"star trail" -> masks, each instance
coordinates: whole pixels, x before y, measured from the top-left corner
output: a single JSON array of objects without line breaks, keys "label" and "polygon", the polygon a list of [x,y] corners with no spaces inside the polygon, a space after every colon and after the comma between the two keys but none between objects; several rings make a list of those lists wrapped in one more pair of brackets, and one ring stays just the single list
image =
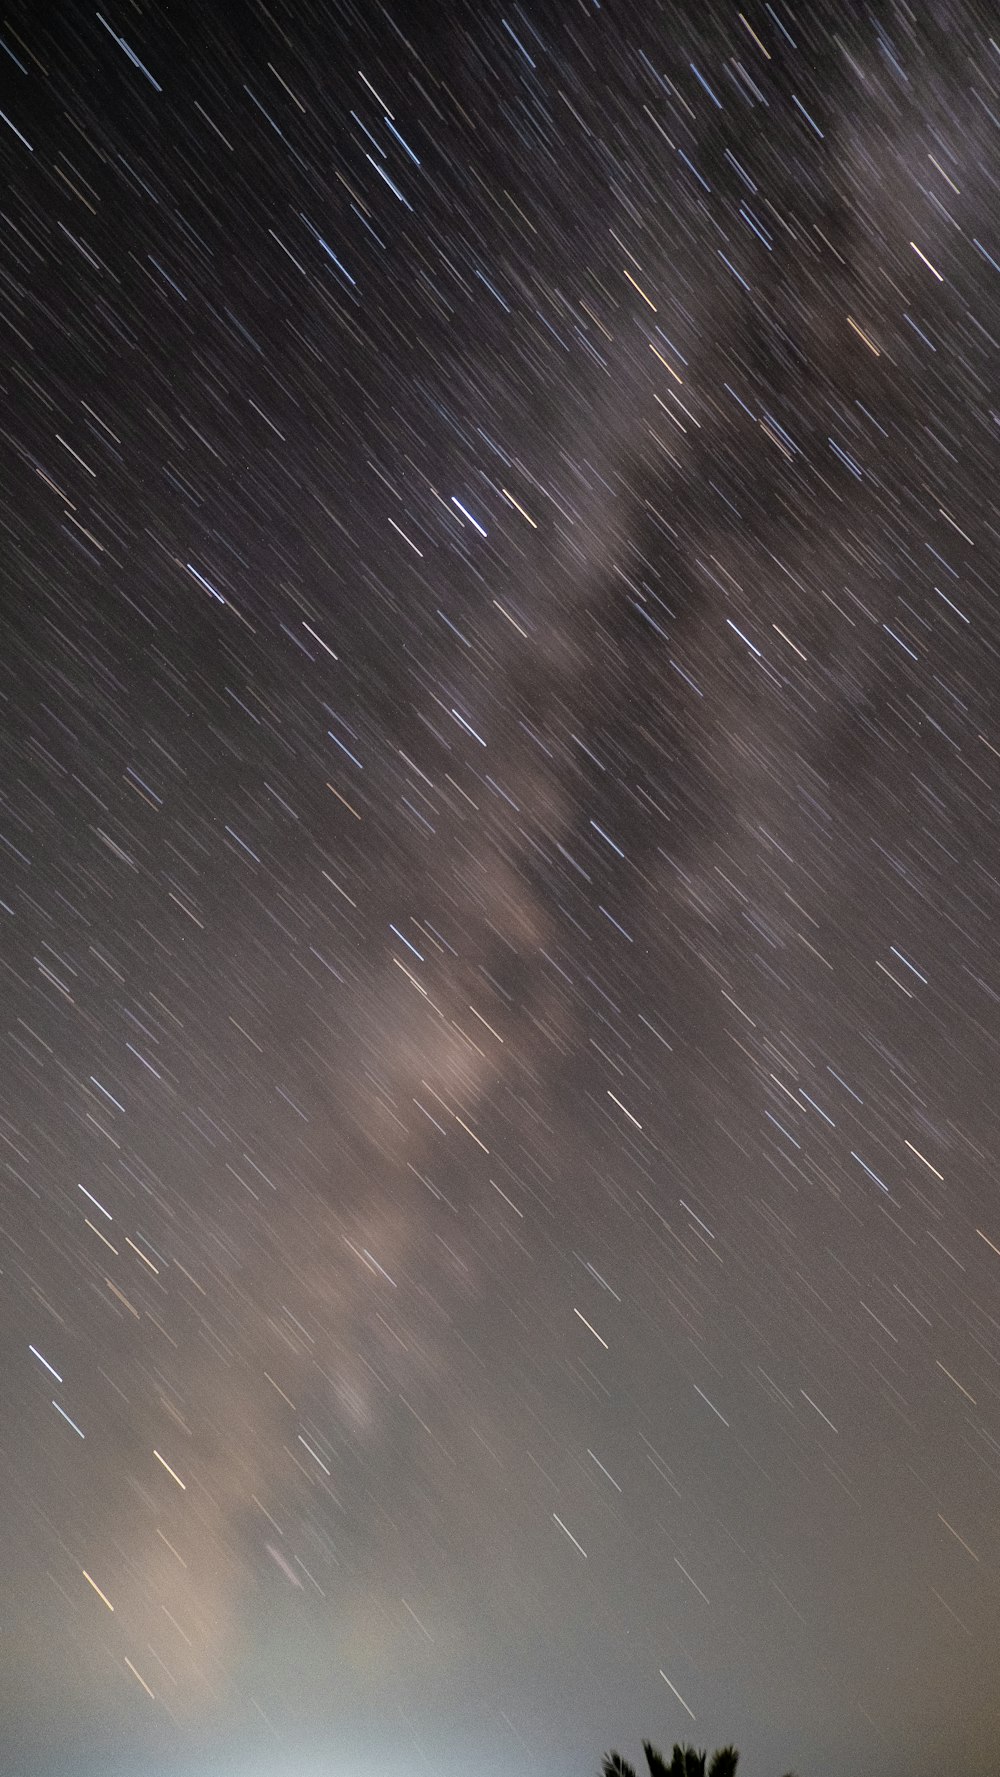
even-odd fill
[{"label": "star trail", "polygon": [[3,1346],[0,1767],[12,1777],[588,1776],[610,1745],[735,1742],[748,1777],[995,1773],[1000,1732],[1000,1099],[1000,30],[990,7],[568,0],[563,5],[77,4],[14,3],[0,22],[0,541],[4,611],[0,665],[0,1270]]}]

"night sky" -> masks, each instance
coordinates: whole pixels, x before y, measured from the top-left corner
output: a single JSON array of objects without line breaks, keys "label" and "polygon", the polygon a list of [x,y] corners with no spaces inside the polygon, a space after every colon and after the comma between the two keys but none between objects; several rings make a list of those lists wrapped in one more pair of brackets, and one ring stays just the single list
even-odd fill
[{"label": "night sky", "polygon": [[2,740],[0,1765],[6,1777],[421,1777],[588,1777],[608,1746],[738,1743],[747,1777],[990,1776],[1000,1735],[1000,1127],[1000,33],[992,7],[625,3],[496,6],[15,4],[0,24]]}]

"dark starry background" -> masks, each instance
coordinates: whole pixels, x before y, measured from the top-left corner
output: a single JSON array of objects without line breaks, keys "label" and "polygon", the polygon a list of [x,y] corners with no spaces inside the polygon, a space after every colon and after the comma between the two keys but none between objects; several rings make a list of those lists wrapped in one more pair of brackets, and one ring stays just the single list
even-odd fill
[{"label": "dark starry background", "polygon": [[1000,1631],[1000,1221],[997,1112],[1000,717],[1000,32],[990,7],[636,4],[431,8],[14,3],[2,35],[2,1027],[2,1770],[10,1774],[585,1776],[610,1744],[737,1741],[749,1776],[995,1772]]}]

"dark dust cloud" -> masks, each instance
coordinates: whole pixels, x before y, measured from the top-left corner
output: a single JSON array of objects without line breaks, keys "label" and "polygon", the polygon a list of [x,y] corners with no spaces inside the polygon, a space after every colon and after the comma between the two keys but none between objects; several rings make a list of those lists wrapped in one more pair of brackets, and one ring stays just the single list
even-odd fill
[{"label": "dark dust cloud", "polygon": [[1000,1593],[1000,1205],[997,1201],[1000,859],[1000,32],[989,6],[565,4],[561,6],[21,4],[4,15],[2,37],[2,885],[2,1770],[13,1774],[584,1776],[610,1744],[737,1741],[750,1777],[995,1771]]}]

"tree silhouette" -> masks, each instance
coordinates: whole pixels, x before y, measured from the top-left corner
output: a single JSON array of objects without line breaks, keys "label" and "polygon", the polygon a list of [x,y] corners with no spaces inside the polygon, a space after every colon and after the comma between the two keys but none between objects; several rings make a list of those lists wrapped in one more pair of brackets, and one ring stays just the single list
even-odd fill
[{"label": "tree silhouette", "polygon": [[[650,1777],[706,1777],[707,1753],[686,1745],[675,1744],[669,1766],[659,1751],[648,1741],[643,1741],[643,1748]],[[735,1748],[730,1746],[715,1751],[707,1770],[707,1777],[735,1777],[739,1754]],[[636,1777],[635,1769],[616,1752],[605,1755],[602,1765],[602,1777]]]},{"label": "tree silhouette", "polygon": [[[669,1767],[659,1751],[648,1741],[643,1741],[643,1748],[650,1777],[706,1777],[707,1753],[686,1745],[675,1744]],[[740,1753],[733,1746],[717,1749],[707,1766],[707,1777],[735,1777]],[[635,1769],[616,1752],[610,1752],[603,1758],[600,1777],[638,1777]],[[795,1777],[792,1772],[786,1777]]]},{"label": "tree silhouette", "polygon": [[634,1768],[621,1758],[617,1751],[606,1755],[602,1763],[602,1777],[637,1777]]},{"label": "tree silhouette", "polygon": [[735,1777],[736,1769],[739,1757],[738,1751],[732,1745],[716,1750],[709,1766],[709,1777]]}]

